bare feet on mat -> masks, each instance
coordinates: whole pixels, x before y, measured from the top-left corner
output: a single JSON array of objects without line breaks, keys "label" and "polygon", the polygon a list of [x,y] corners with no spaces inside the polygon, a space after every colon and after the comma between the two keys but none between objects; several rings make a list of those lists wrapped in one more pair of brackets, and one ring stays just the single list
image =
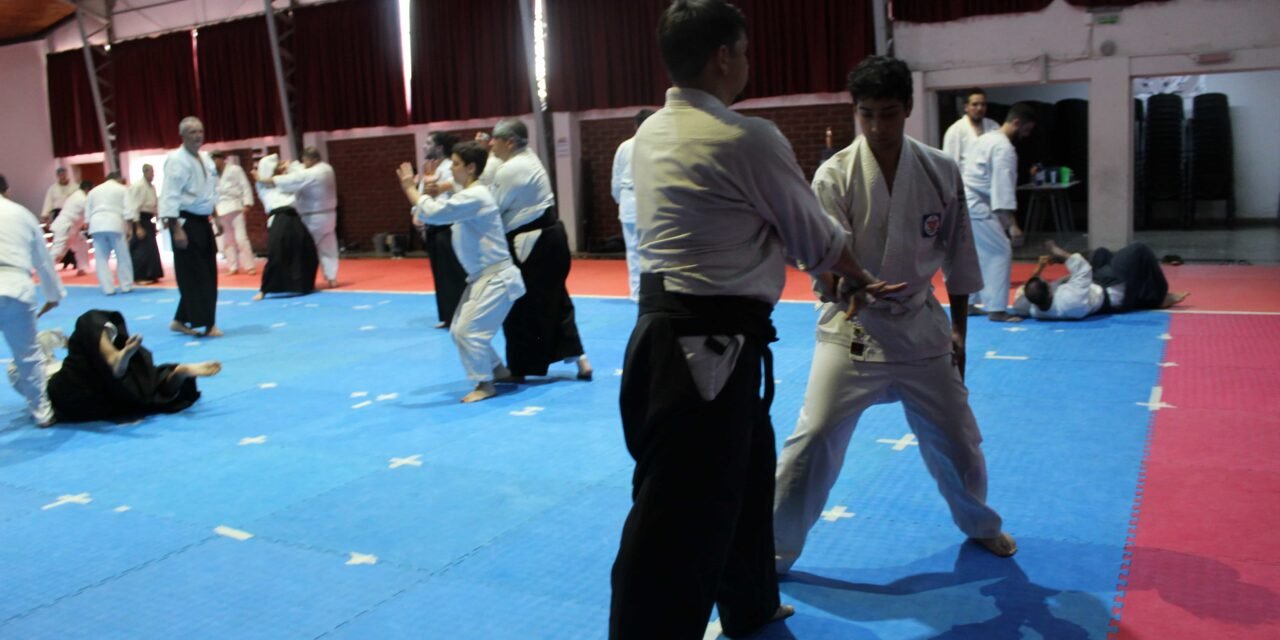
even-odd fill
[{"label": "bare feet on mat", "polygon": [[998,535],[987,538],[974,538],[973,540],[998,557],[1012,557],[1017,551],[1017,545],[1013,537],[1005,532],[1000,532]]},{"label": "bare feet on mat", "polygon": [[329,289],[334,289],[338,287],[338,281],[335,279],[327,279],[327,285]]},{"label": "bare feet on mat", "polygon": [[224,335],[222,331],[215,325],[209,327],[202,335],[205,337],[220,337]]},{"label": "bare feet on mat", "polygon": [[590,381],[593,379],[593,370],[585,354],[578,358],[577,363],[578,369],[577,380]]},{"label": "bare feet on mat", "polygon": [[239,271],[238,269],[229,269],[227,273],[228,276],[231,276],[238,275]]},{"label": "bare feet on mat", "polygon": [[461,403],[473,403],[493,397],[497,394],[496,388],[492,382],[480,382],[476,388],[461,399]]},{"label": "bare feet on mat", "polygon": [[1169,292],[1166,296],[1161,305],[1161,308],[1169,308],[1185,300],[1191,294],[1188,292]]},{"label": "bare feet on mat", "polygon": [[263,299],[265,294],[262,292],[260,292],[256,294],[250,299],[253,301],[259,301]]},{"label": "bare feet on mat", "polygon": [[207,361],[207,362],[184,364],[178,365],[175,369],[176,373],[192,377],[206,377],[218,374],[221,370],[221,365],[219,361]]},{"label": "bare feet on mat", "polygon": [[508,368],[501,364],[500,364],[493,369],[494,383],[522,383],[526,380],[524,376],[514,376]]},{"label": "bare feet on mat", "polygon": [[175,320],[170,323],[170,329],[173,331],[185,334],[185,335],[194,336],[200,335],[200,332],[192,328],[187,326],[181,322]]},{"label": "bare feet on mat", "polygon": [[256,268],[250,268],[246,270],[246,275],[256,275],[257,273]]},{"label": "bare feet on mat", "polygon": [[770,622],[776,622],[788,618],[795,614],[795,608],[791,605],[781,604],[770,620]]},{"label": "bare feet on mat", "polygon": [[448,323],[441,321],[432,326],[434,327],[432,328],[441,329],[447,329],[448,327]]},{"label": "bare feet on mat", "polygon": [[1020,322],[1024,319],[1020,316],[1008,314],[1007,312],[995,312],[987,314],[988,319],[994,322],[1002,322],[1013,323]]}]

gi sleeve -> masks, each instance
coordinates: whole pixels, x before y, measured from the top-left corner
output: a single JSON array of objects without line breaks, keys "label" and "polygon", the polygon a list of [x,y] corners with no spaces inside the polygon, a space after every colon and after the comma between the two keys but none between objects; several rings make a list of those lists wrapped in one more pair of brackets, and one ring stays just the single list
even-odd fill
[{"label": "gi sleeve", "polygon": [[305,168],[297,169],[294,167],[301,166],[294,162],[287,173],[274,177],[274,184],[282,191],[286,193],[295,193],[311,185],[316,183],[318,174],[310,169]]},{"label": "gi sleeve", "polygon": [[946,132],[944,137],[942,149],[955,163],[960,163],[961,147],[962,145],[961,134],[957,126],[954,123]]},{"label": "gi sleeve", "polygon": [[624,142],[616,149],[612,167],[611,192],[612,197],[616,203],[621,203],[621,192],[626,185],[628,175],[630,166],[630,153],[633,146]]},{"label": "gi sleeve", "polygon": [[415,221],[423,224],[440,225],[454,223],[477,216],[483,208],[483,201],[468,194],[458,194],[445,201],[441,202],[428,195],[422,195],[411,211]]},{"label": "gi sleeve", "polygon": [[33,266],[37,273],[39,278],[41,290],[47,302],[60,302],[67,294],[58,275],[50,253],[45,243],[43,234],[32,218],[29,222],[31,228],[30,233],[31,243],[29,247]]},{"label": "gi sleeve", "polygon": [[237,173],[237,181],[239,182],[241,198],[241,205],[245,208],[252,207],[254,200],[253,189],[248,179],[247,174],[242,168]]},{"label": "gi sleeve", "polygon": [[126,192],[124,217],[129,220],[136,221],[140,219],[139,214],[144,195],[138,187],[140,183],[136,183],[129,186]]},{"label": "gi sleeve", "polygon": [[190,181],[190,163],[176,160],[172,154],[165,160],[162,194],[158,201],[158,216],[163,219],[178,219],[184,187]]},{"label": "gi sleeve", "polygon": [[1087,291],[1092,284],[1092,267],[1088,261],[1079,253],[1073,253],[1066,262],[1066,266],[1070,274],[1068,282],[1068,286],[1078,290]]},{"label": "gi sleeve", "polygon": [[1017,167],[1018,162],[1016,151],[1011,144],[999,144],[994,147],[992,152],[990,169],[992,173],[991,178],[991,203],[990,208],[994,211],[1004,210],[1016,211],[1017,207],[1016,195]]},{"label": "gi sleeve", "polygon": [[950,170],[955,189],[943,213],[942,228],[940,232],[945,250],[945,255],[942,266],[947,292],[956,295],[967,295],[981,291],[984,285],[965,196],[964,187],[957,169],[953,166]]}]

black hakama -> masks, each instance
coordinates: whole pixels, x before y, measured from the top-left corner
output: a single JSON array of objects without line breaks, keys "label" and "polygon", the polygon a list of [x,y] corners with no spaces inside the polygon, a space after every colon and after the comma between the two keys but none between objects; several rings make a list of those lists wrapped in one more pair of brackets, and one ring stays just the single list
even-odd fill
[{"label": "black hakama", "polygon": [[1124,285],[1123,302],[1112,311],[1125,311],[1157,309],[1162,306],[1168,293],[1168,285],[1159,260],[1147,245],[1135,242],[1115,252],[1099,247],[1090,257],[1094,283],[1106,287],[1120,283]]},{"label": "black hakama", "polygon": [[148,212],[139,212],[139,220],[138,225],[144,232],[145,236],[136,233],[129,242],[129,249],[133,267],[135,281],[142,282],[160,280],[163,276],[163,270],[156,235],[156,228],[153,214]]},{"label": "black hakama", "polygon": [[[584,351],[576,324],[574,306],[565,285],[572,261],[564,225],[549,212],[542,220],[508,233],[508,243],[525,285],[526,293],[515,302],[503,325],[506,342],[506,362],[513,376],[545,376],[549,365],[583,355]],[[543,231],[525,261],[517,260],[513,240],[517,234],[540,227]]]},{"label": "black hakama", "polygon": [[315,244],[310,233],[293,206],[286,206],[272,210],[268,238],[268,252],[267,261],[262,273],[262,282],[260,290],[263,294],[278,293],[309,294],[315,290],[315,281],[319,263]]},{"label": "black hakama", "polygon": [[211,222],[211,216],[193,214],[182,210],[183,229],[188,239],[187,247],[180,249],[173,245],[174,267],[180,298],[174,319],[191,328],[210,328],[216,325],[217,284],[216,244]]},{"label": "black hakama", "polygon": [[435,287],[438,318],[447,328],[451,323],[455,312],[460,303],[467,284],[467,274],[458,259],[452,246],[452,225],[427,225],[425,235],[426,249],[430,259],[431,270]]},{"label": "black hakama", "polygon": [[200,396],[194,376],[173,376],[175,364],[155,365],[150,350],[140,346],[130,360],[123,376],[117,379],[100,351],[100,337],[109,322],[116,327],[115,348],[123,348],[129,336],[124,318],[118,311],[90,310],[79,317],[68,343],[68,355],[59,371],[49,378],[47,389],[57,420],[61,422],[78,422],[140,416],[158,413],[175,413],[192,405]]}]

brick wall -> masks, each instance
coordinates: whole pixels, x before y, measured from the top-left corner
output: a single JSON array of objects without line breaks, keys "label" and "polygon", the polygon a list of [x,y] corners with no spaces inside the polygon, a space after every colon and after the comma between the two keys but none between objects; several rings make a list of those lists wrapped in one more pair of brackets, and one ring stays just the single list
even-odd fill
[{"label": "brick wall", "polygon": [[[620,236],[620,227],[617,218],[617,206],[609,192],[613,157],[618,145],[635,133],[632,117],[614,119],[583,121],[580,126],[583,172],[583,193],[587,219],[587,251],[599,251],[608,240]],[[852,107],[848,104],[838,104],[742,110],[744,114],[771,119],[789,140],[807,179],[811,178],[820,163],[821,152],[825,146],[825,131],[828,126],[832,127],[834,147],[841,148],[853,140]]]},{"label": "brick wall", "polygon": [[353,251],[371,251],[373,235],[380,233],[396,233],[415,238],[408,212],[410,206],[401,190],[395,175],[396,168],[401,162],[414,161],[420,154],[415,151],[415,142],[412,134],[328,141],[325,159],[334,167],[338,200],[338,236],[341,244]]}]

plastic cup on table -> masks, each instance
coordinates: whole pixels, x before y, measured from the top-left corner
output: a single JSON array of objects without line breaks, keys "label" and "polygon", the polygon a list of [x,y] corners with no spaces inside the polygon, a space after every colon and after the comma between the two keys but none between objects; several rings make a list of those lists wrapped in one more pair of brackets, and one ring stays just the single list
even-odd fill
[{"label": "plastic cup on table", "polygon": [[1072,177],[1072,170],[1067,167],[1061,167],[1059,170],[1059,176],[1062,184],[1070,184]]}]

